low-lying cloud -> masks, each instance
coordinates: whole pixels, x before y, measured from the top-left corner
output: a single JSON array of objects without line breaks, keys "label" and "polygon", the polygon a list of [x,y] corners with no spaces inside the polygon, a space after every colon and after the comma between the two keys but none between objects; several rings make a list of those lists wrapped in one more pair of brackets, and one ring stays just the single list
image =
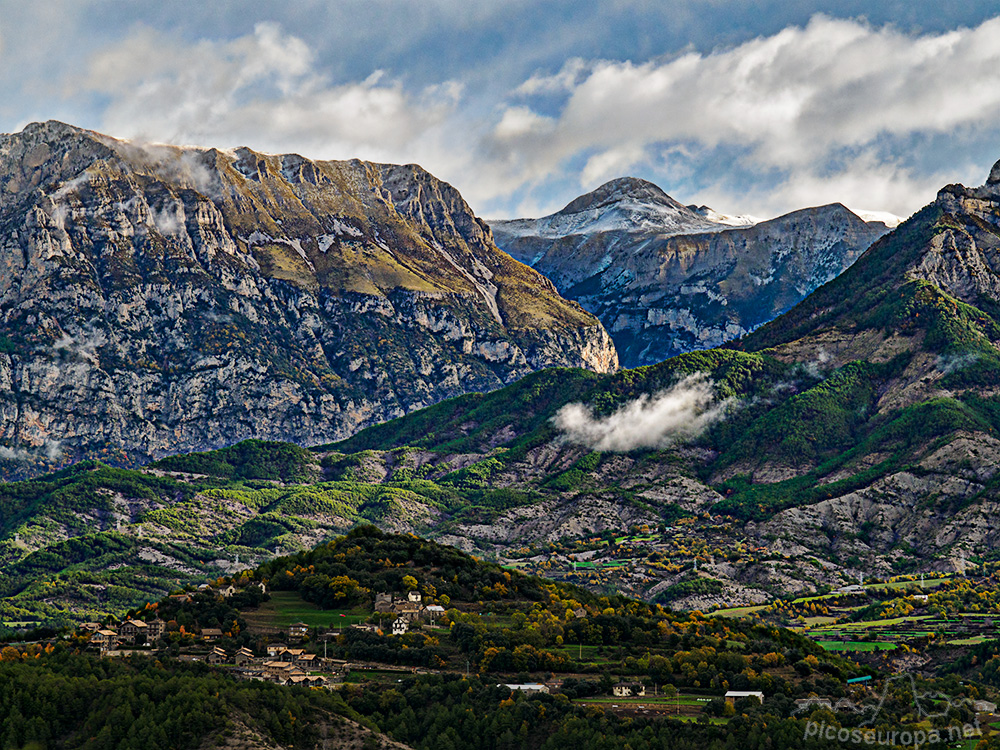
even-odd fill
[{"label": "low-lying cloud", "polygon": [[651,397],[645,394],[629,402],[607,417],[595,417],[590,407],[580,403],[571,403],[561,408],[553,418],[554,424],[568,441],[602,452],[624,452],[642,449],[661,449],[680,441],[696,438],[713,424],[724,418],[728,402],[718,400],[711,379],[699,373],[687,377],[671,387]]},{"label": "low-lying cloud", "polygon": [[33,447],[20,447],[0,446],[0,460],[14,461],[22,463],[32,462],[44,459],[50,461],[57,461],[62,454],[61,441],[47,439],[42,445]]}]

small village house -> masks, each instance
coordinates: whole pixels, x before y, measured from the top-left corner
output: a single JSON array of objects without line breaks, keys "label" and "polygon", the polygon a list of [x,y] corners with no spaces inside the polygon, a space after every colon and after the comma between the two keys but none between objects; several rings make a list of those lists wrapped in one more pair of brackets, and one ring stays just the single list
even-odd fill
[{"label": "small village house", "polygon": [[226,651],[219,647],[215,647],[208,655],[206,661],[211,665],[217,665],[226,663],[228,659],[228,655]]},{"label": "small village house", "polygon": [[622,681],[612,686],[613,696],[620,697],[645,696],[645,685],[639,682],[626,682]]},{"label": "small village house", "polygon": [[739,691],[729,690],[724,697],[726,702],[733,706],[736,700],[743,698],[756,697],[762,704],[764,701],[764,694],[759,691]]},{"label": "small village house", "polygon": [[513,691],[521,692],[526,694],[541,693],[546,694],[550,693],[549,687],[544,684],[538,683],[525,683],[521,684],[505,684],[504,686]]},{"label": "small village house", "polygon": [[250,664],[254,661],[254,656],[252,651],[245,647],[243,647],[235,654],[235,663],[237,667],[244,667]]}]

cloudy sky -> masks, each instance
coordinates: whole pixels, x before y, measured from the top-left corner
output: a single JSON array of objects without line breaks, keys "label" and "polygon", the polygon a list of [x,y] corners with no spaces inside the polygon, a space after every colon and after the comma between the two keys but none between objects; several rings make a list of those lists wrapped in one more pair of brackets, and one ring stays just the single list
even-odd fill
[{"label": "cloudy sky", "polygon": [[541,216],[613,177],[633,175],[654,181],[679,200],[767,218],[803,206],[839,201],[853,208],[911,214],[947,183],[981,184],[1000,154],[1000,9],[994,1],[900,0],[825,2],[821,0],[334,0],[0,0],[0,132],[12,132],[35,120],[58,119],[121,137],[218,147],[244,145],[270,152],[294,151],[315,158],[352,158],[418,163],[458,187],[479,214],[486,217]]}]

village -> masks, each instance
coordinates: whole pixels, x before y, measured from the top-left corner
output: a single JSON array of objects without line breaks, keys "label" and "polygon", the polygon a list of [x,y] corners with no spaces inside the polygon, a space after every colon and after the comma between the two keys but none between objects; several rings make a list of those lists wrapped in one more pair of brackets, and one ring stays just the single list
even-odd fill
[{"label": "village", "polygon": [[[133,617],[116,622],[109,616],[104,623],[88,622],[78,628],[77,637],[104,659],[168,653],[182,662],[201,662],[245,680],[257,680],[276,684],[332,689],[354,682],[397,680],[413,674],[443,673],[451,670],[422,667],[409,667],[375,661],[328,658],[328,645],[344,634],[344,627],[323,629],[301,621],[290,623],[285,630],[259,627],[248,645],[233,646],[234,632],[205,626],[192,633],[155,615],[144,620]],[[728,706],[722,713],[731,713],[738,701],[766,702],[765,694],[758,690],[727,690],[723,694],[681,695],[674,689],[625,679],[605,686],[607,692],[577,699],[582,704],[596,705],[617,714],[669,714],[693,718],[713,709],[709,704]],[[426,604],[420,591],[412,590],[403,595],[375,592],[372,618],[377,622],[355,622],[347,625],[348,630],[388,637],[403,637],[415,627],[432,628],[447,612],[440,604]],[[190,604],[196,596],[201,600],[229,600],[240,591],[231,582],[220,582],[215,586],[203,584],[193,591],[173,594],[165,599],[173,604]],[[559,694],[567,680],[553,676],[543,681],[501,682],[496,685],[524,695]],[[836,711],[854,710],[846,701],[813,696],[795,701],[795,712],[824,708]],[[262,594],[267,593],[264,583],[249,584]],[[586,609],[580,608],[572,614],[578,618],[586,616]],[[995,706],[983,704],[978,710],[994,712]],[[574,675],[567,682],[571,684],[586,675]]]},{"label": "village", "polygon": [[[185,637],[173,649],[178,659],[185,662],[203,662],[213,667],[225,669],[241,679],[266,681],[281,685],[300,685],[310,687],[330,687],[342,684],[352,670],[385,670],[411,673],[419,670],[389,665],[330,658],[307,649],[322,644],[325,653],[327,643],[342,634],[342,630],[321,630],[303,622],[292,623],[287,629],[287,642],[271,642],[269,636],[279,634],[272,628],[254,640],[255,650],[245,645],[227,649],[224,644],[233,640],[234,632],[212,627],[203,627],[194,632],[189,632],[156,616],[146,620],[135,617],[118,622],[110,615],[103,623],[85,622],[77,629],[77,636],[102,657],[116,658],[145,654],[157,654],[171,649],[167,636],[171,631]],[[403,636],[419,621],[433,626],[446,611],[438,604],[424,605],[420,591],[410,591],[404,596],[380,592],[375,595],[375,612],[389,623],[387,628],[368,622],[351,623],[348,627],[354,630],[389,636]],[[178,603],[190,603],[195,595],[227,600],[239,592],[233,583],[225,583],[217,587],[202,583],[195,591],[172,594],[166,599]],[[253,583],[262,594],[267,593],[265,583]]]}]

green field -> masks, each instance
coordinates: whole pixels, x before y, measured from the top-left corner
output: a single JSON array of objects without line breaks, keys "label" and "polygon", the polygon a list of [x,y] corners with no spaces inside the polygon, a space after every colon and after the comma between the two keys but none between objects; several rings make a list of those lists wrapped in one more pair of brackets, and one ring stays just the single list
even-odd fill
[{"label": "green field", "polygon": [[709,613],[710,616],[716,616],[736,618],[741,618],[763,609],[768,605],[757,605],[716,610]]},{"label": "green field", "polygon": [[844,623],[836,627],[826,628],[816,628],[814,632],[828,631],[831,632],[837,632],[841,630],[862,630],[877,627],[893,626],[920,622],[926,620],[932,619],[934,615],[917,615],[915,616],[910,616],[887,619]]},{"label": "green field", "polygon": [[993,637],[981,636],[976,636],[974,637],[951,640],[947,641],[948,645],[968,646],[973,645],[977,645],[989,641],[997,640]]},{"label": "green field", "polygon": [[[591,645],[583,645],[582,647],[578,644],[564,644],[563,646],[553,647],[549,649],[554,653],[561,654],[575,661],[581,661],[586,663],[599,664],[611,663],[620,660],[612,654],[614,653],[614,647],[607,647]],[[604,649],[605,654],[599,653],[599,649]]]},{"label": "green field", "polygon": [[891,643],[871,642],[849,641],[844,642],[838,641],[816,641],[824,650],[837,652],[841,651],[845,652],[858,651],[856,652],[884,651],[895,650],[899,646]]},{"label": "green field", "polygon": [[573,561],[573,570],[581,569],[579,570],[606,568],[610,568],[621,567],[629,565],[632,561],[627,559],[610,559],[612,560],[584,561]]},{"label": "green field", "polygon": [[650,691],[647,695],[626,697],[602,696],[575,699],[573,702],[591,704],[616,704],[620,706],[635,704],[642,704],[672,706],[676,705],[687,706],[704,706],[708,699],[700,699],[690,696],[680,696],[673,698],[662,695],[654,696]]},{"label": "green field", "polygon": [[270,600],[264,603],[256,610],[248,613],[247,619],[255,624],[284,629],[295,622],[303,622],[312,627],[338,627],[365,621],[371,613],[361,609],[343,610],[324,610],[301,599],[296,592],[272,591]]},{"label": "green field", "polygon": [[392,671],[372,670],[352,670],[346,676],[344,681],[349,683],[380,682],[395,682],[411,675],[409,670]]}]

